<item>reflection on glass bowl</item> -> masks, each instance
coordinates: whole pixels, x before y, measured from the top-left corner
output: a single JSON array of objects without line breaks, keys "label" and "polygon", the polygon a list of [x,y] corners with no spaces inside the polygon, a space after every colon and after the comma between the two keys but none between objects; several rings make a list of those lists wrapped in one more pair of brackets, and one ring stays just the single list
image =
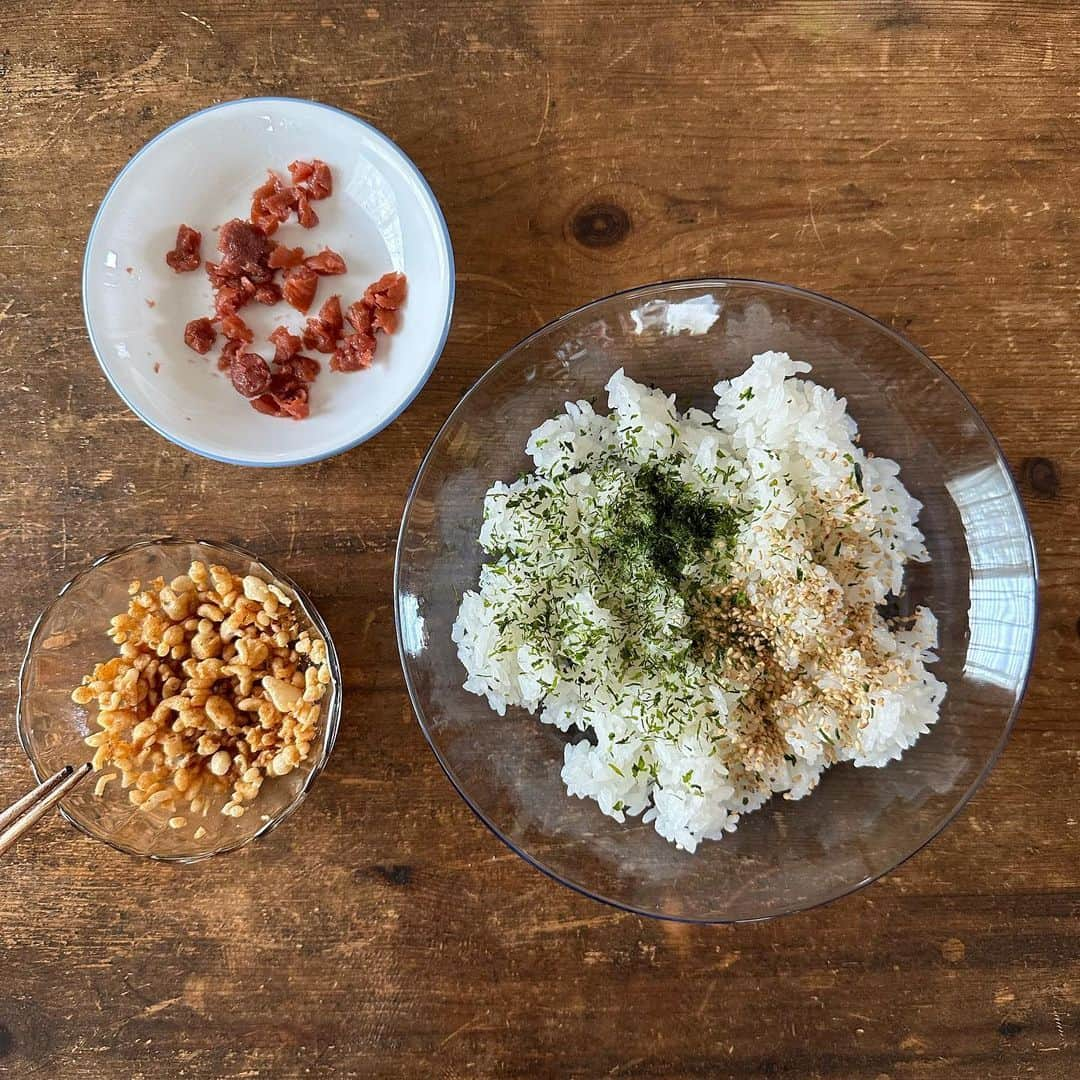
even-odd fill
[{"label": "reflection on glass bowl", "polygon": [[325,641],[332,679],[330,692],[323,700],[317,737],[308,759],[290,774],[268,780],[243,816],[235,819],[214,812],[199,820],[206,833],[197,840],[193,829],[169,830],[166,811],[143,812],[132,806],[119,783],[108,784],[101,796],[94,795],[94,774],[65,798],[60,811],[79,830],[124,852],[169,861],[192,862],[241,847],[276,827],[298,807],[326,763],[335,741],[341,709],[341,677],[335,648],[322,618],[295,583],[252,554],[230,544],[168,537],[137,543],[101,557],[66,584],[32,629],[20,676],[17,728],[20,741],[39,781],[67,764],[80,764],[91,756],[83,740],[97,728],[92,719],[97,706],[82,707],[71,702],[71,692],[97,663],[115,654],[115,647],[106,634],[112,616],[127,609],[129,583],[134,580],[148,581],[162,575],[167,581],[186,571],[192,560],[224,565],[237,575],[253,574],[277,583],[293,596],[304,621]]},{"label": "reflection on glass bowl", "polygon": [[[554,321],[513,348],[488,371],[454,410],[422,464],[405,511],[398,546],[395,587],[399,648],[410,696],[423,731],[454,786],[488,826],[526,860],[577,891],[641,914],[699,922],[745,921],[801,910],[846,894],[896,867],[946,826],[985,778],[1007,739],[1026,684],[1035,636],[1037,577],[1034,549],[1023,509],[998,444],[964,395],[921,351],[894,331],[844,304],[791,287],[755,281],[701,280],[648,286],[599,300]],[[529,432],[572,400],[599,398],[613,370],[676,394],[679,407],[710,407],[714,383],[742,372],[755,353],[780,350],[813,365],[812,379],[845,397],[866,449],[899,461],[904,486],[925,505],[919,520],[933,561],[909,566],[898,615],[925,604],[939,617],[940,660],[932,670],[949,685],[939,721],[901,760],[881,769],[831,768],[816,791],[802,801],[772,800],[722,840],[703,842],[694,856],[675,849],[639,820],[620,824],[602,815],[594,803],[568,797],[559,775],[566,736],[517,709],[501,719],[461,686],[465,676],[449,634],[463,591],[473,587],[484,555],[477,543],[485,491],[496,480],[510,481],[531,465],[523,451]],[[700,296],[714,299],[718,315],[680,329],[669,307]]]}]

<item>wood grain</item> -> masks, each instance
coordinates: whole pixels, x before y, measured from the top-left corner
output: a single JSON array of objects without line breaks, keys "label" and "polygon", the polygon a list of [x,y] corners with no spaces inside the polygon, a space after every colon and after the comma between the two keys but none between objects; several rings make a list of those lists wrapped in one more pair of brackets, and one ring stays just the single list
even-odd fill
[{"label": "wood grain", "polygon": [[[337,639],[349,684],[342,734],[328,772],[291,823],[248,851],[186,870],[139,863],[92,844],[56,821],[0,865],[0,1073],[21,1077],[762,1077],[977,1080],[1080,1075],[1078,736],[1080,553],[1076,163],[1080,145],[1080,30],[1073,4],[1048,2],[632,3],[598,0],[333,2],[185,0],[184,8],[126,0],[9,0],[0,7],[0,368],[8,399],[0,432],[1,709],[13,716],[18,662],[30,622],[65,578],[101,551],[162,530],[213,534],[251,546],[287,568],[315,596]],[[393,644],[390,566],[402,502],[423,450],[460,395],[503,350],[545,320],[587,299],[643,281],[711,272],[789,281],[845,299],[910,334],[966,388],[1000,439],[1022,483],[1042,557],[1042,636],[1032,686],[1013,740],[989,781],[957,823],[915,859],[864,892],[814,912],[762,925],[709,929],[651,923],[589,902],[537,875],[482,829],[445,781],[411,717]],[[243,471],[197,459],[163,442],[124,409],[101,376],[82,328],[79,265],[91,217],[112,176],[145,140],[186,113],[225,98],[277,93],[317,98],[359,113],[394,137],[428,175],[450,222],[459,266],[457,315],[444,357],[420,399],[393,427],[333,462],[280,472]],[[0,801],[26,788],[30,775],[9,725],[0,731]]]}]

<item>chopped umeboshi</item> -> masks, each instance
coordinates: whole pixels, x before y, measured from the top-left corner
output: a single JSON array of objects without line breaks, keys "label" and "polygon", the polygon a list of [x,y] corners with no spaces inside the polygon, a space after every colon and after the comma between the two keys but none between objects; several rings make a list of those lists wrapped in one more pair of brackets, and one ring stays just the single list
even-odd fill
[{"label": "chopped umeboshi", "polygon": [[331,370],[343,372],[362,370],[370,366],[373,361],[376,343],[373,335],[357,332],[342,339],[334,353],[331,360]]},{"label": "chopped umeboshi", "polygon": [[345,317],[358,333],[368,334],[372,331],[373,315],[373,306],[365,300],[358,300],[349,306],[345,313]]},{"label": "chopped umeboshi", "polygon": [[284,326],[278,326],[269,336],[269,340],[275,347],[275,354],[274,359],[275,363],[280,364],[290,359],[298,353],[301,347],[301,338],[293,334]]},{"label": "chopped umeboshi", "polygon": [[225,287],[238,285],[239,277],[232,269],[221,263],[215,263],[208,260],[205,265],[206,272],[212,288],[216,290]]},{"label": "chopped umeboshi", "polygon": [[346,264],[341,255],[329,249],[324,250],[305,259],[305,265],[321,275],[337,275],[346,273]]},{"label": "chopped umeboshi", "polygon": [[288,169],[291,177],[294,184],[299,184],[305,182],[313,175],[314,169],[313,163],[299,160],[295,160],[288,165]]},{"label": "chopped umeboshi", "polygon": [[240,219],[232,219],[221,227],[218,239],[218,249],[223,254],[222,267],[238,275],[246,275],[256,284],[265,283],[272,278],[273,272],[268,263],[273,244],[264,231],[250,222]]},{"label": "chopped umeboshi", "polygon": [[282,411],[277,402],[271,394],[264,394],[249,401],[251,407],[257,411],[264,414],[275,417],[279,417],[283,415]]},{"label": "chopped umeboshi", "polygon": [[312,200],[324,199],[332,193],[332,177],[330,168],[325,162],[319,159],[314,159],[310,162],[298,161],[292,162],[288,168],[294,184]]},{"label": "chopped umeboshi", "polygon": [[303,247],[290,248],[280,243],[275,245],[268,259],[268,265],[272,268],[290,268],[300,265],[305,259]]},{"label": "chopped umeboshi", "polygon": [[404,274],[392,271],[385,274],[365,291],[364,298],[379,307],[395,310],[404,302],[406,294],[406,279]]},{"label": "chopped umeboshi", "polygon": [[210,319],[205,317],[190,320],[187,324],[184,333],[184,342],[197,353],[204,355],[209,352],[216,339],[216,332]]},{"label": "chopped umeboshi", "polygon": [[222,349],[217,365],[219,370],[224,371],[228,371],[233,359],[243,351],[245,343],[238,339],[227,339]]},{"label": "chopped umeboshi", "polygon": [[305,183],[305,187],[312,199],[318,200],[328,197],[332,191],[332,179],[330,167],[323,161],[319,159],[313,159],[312,163],[313,169],[312,175]]},{"label": "chopped umeboshi", "polygon": [[290,372],[279,370],[272,377],[268,391],[273,397],[283,414],[296,419],[305,419],[309,413],[309,392],[307,386]]},{"label": "chopped umeboshi", "polygon": [[335,336],[340,336],[343,328],[343,318],[339,295],[335,294],[326,300],[320,309],[318,317],[324,322]]},{"label": "chopped umeboshi", "polygon": [[383,308],[377,307],[374,312],[373,323],[375,330],[381,331],[389,335],[395,332],[399,323],[399,315],[396,309]]},{"label": "chopped umeboshi", "polygon": [[253,332],[239,315],[231,314],[222,317],[220,321],[221,332],[228,338],[250,344],[253,340]]},{"label": "chopped umeboshi", "polygon": [[250,217],[252,223],[262,229],[267,236],[273,234],[279,225],[287,220],[296,206],[296,194],[293,188],[285,184],[279,176],[271,170],[268,170],[268,179],[253,192]]},{"label": "chopped umeboshi", "polygon": [[291,395],[287,398],[275,398],[282,414],[296,420],[306,419],[310,414],[310,410],[308,393],[305,386],[302,394]]},{"label": "chopped umeboshi", "polygon": [[254,299],[259,303],[269,306],[277,304],[282,298],[282,292],[280,286],[271,281],[256,287],[254,294]]},{"label": "chopped umeboshi", "polygon": [[296,208],[298,221],[301,226],[305,228],[312,228],[318,224],[319,219],[317,214],[311,206],[309,199],[305,192],[301,189],[297,189]]},{"label": "chopped umeboshi", "polygon": [[309,309],[314,298],[318,283],[318,275],[312,270],[305,266],[298,266],[286,272],[284,276],[283,287],[283,297],[293,307],[305,314]]},{"label": "chopped umeboshi", "polygon": [[[192,319],[184,329],[185,343],[202,355],[210,351],[220,333],[225,339],[217,364],[256,411],[272,416],[302,419],[310,415],[309,387],[322,371],[319,359],[300,353],[301,347],[329,354],[332,371],[354,371],[369,367],[375,358],[378,333],[393,334],[400,325],[398,310],[406,298],[406,277],[395,270],[381,276],[343,313],[339,295],[333,295],[323,303],[317,314],[308,318],[301,336],[280,325],[268,337],[275,351],[271,362],[248,349],[255,335],[238,312],[252,300],[271,307],[282,299],[307,316],[318,292],[318,277],[347,273],[346,260],[329,247],[306,257],[302,246],[290,247],[269,238],[294,212],[301,227],[312,228],[320,221],[312,203],[331,195],[333,184],[330,167],[319,159],[290,163],[291,184],[272,170],[252,194],[250,220],[235,218],[221,226],[218,235],[219,262],[206,262],[206,271],[214,292],[215,318]],[[167,263],[179,273],[200,265],[201,233],[183,224],[178,231],[176,249],[167,255]],[[343,338],[346,320],[355,332]]]},{"label": "chopped umeboshi", "polygon": [[314,382],[321,370],[321,365],[318,360],[312,357],[297,354],[285,361],[278,364],[279,370],[291,374],[296,378],[306,383]]},{"label": "chopped umeboshi", "polygon": [[214,304],[215,312],[219,317],[235,315],[239,309],[246,305],[255,293],[255,286],[251,285],[245,286],[241,280],[235,285],[226,285],[216,291]]},{"label": "chopped umeboshi", "polygon": [[343,329],[343,320],[339,296],[333,295],[324,303],[317,316],[308,318],[303,334],[303,343],[306,348],[325,353],[333,353]]},{"label": "chopped umeboshi", "polygon": [[272,215],[279,221],[285,221],[296,208],[297,204],[297,191],[290,187],[285,187],[280,191],[268,197],[265,202],[266,213]]},{"label": "chopped umeboshi", "polygon": [[251,398],[259,396],[267,391],[271,383],[271,374],[269,366],[263,357],[255,353],[243,352],[231,359],[229,370],[230,379],[235,389],[244,397]]},{"label": "chopped umeboshi", "polygon": [[200,251],[201,241],[201,233],[185,224],[181,224],[178,229],[174,248],[166,254],[165,259],[167,264],[174,272],[179,273],[191,271],[198,267],[201,259]]}]

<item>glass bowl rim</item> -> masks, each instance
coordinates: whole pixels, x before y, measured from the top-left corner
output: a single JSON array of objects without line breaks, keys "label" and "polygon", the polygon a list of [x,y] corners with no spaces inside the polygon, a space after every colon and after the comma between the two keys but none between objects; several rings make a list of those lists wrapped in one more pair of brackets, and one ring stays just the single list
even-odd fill
[{"label": "glass bowl rim", "polygon": [[290,817],[304,800],[332,754],[339,728],[343,693],[341,671],[335,646],[323,618],[306,594],[293,579],[277,570],[262,558],[232,542],[171,534],[138,541],[119,547],[97,557],[71,577],[47,604],[31,626],[19,671],[16,710],[16,732],[20,746],[28,760],[36,780],[40,783],[49,775],[41,769],[31,749],[29,736],[25,728],[24,705],[29,665],[42,627],[50,614],[70,590],[103,566],[135,551],[154,546],[196,545],[220,549],[254,564],[293,592],[303,613],[325,642],[333,692],[327,711],[324,749],[291,801],[251,835],[206,852],[192,855],[179,855],[140,851],[112,838],[96,834],[72,816],[62,802],[57,807],[66,821],[85,836],[132,857],[176,864],[190,864],[235,851],[268,834]]},{"label": "glass bowl rim", "polygon": [[[732,277],[705,277],[660,280],[615,291],[578,306],[538,327],[504,352],[479,377],[451,410],[426,450],[406,498],[396,546],[393,580],[395,629],[400,663],[414,715],[432,752],[453,788],[487,829],[528,864],[556,882],[585,897],[637,916],[671,922],[704,925],[731,925],[761,922],[818,908],[852,894],[895,871],[939,836],[961,813],[995,767],[1009,739],[1028,688],[1038,638],[1040,609],[1039,572],[1036,548],[1028,514],[999,441],[961,386],[920,348],[896,330],[854,306],[809,289],[763,279]],[[520,352],[561,325],[611,301],[664,290],[726,289],[732,287],[755,288],[820,304],[846,314],[893,340],[901,349],[951,387],[994,453],[1018,507],[1030,562],[1033,591],[1031,610],[1031,634],[1017,695],[997,741],[975,779],[923,839],[879,871],[812,901],[756,916],[722,917],[675,914],[651,910],[593,891],[551,867],[510,839],[481,809],[459,781],[432,734],[411,675],[402,629],[400,584],[405,539],[418,493],[445,435],[477,391]]]}]

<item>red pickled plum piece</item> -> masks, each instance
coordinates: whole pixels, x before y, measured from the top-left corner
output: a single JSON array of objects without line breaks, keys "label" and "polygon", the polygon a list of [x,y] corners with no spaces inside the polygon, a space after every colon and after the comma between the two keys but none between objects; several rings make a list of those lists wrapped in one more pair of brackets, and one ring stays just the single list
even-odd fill
[{"label": "red pickled plum piece", "polygon": [[318,275],[305,266],[299,266],[286,272],[282,288],[284,299],[292,306],[303,313],[307,313],[314,298],[318,283]]},{"label": "red pickled plum piece", "polygon": [[376,343],[373,335],[358,332],[342,339],[331,359],[331,370],[345,372],[361,370],[370,366],[373,360]]},{"label": "red pickled plum piece", "polygon": [[321,371],[321,365],[316,358],[300,355],[295,355],[288,360],[278,364],[278,369],[284,373],[291,375],[302,382],[309,383],[314,382]]},{"label": "red pickled plum piece", "polygon": [[267,201],[267,212],[273,214],[280,220],[287,220],[288,216],[297,208],[297,195],[294,189],[286,188],[280,193],[270,197]]},{"label": "red pickled plum piece", "polygon": [[318,317],[336,337],[340,337],[343,327],[343,317],[339,296],[335,294],[328,298],[321,307]]},{"label": "red pickled plum piece", "polygon": [[282,244],[276,244],[269,257],[268,262],[269,267],[273,269],[283,268],[287,269],[300,265],[304,260],[304,252],[302,247],[291,248]]},{"label": "red pickled plum piece", "polygon": [[265,394],[256,398],[250,400],[251,407],[257,411],[264,414],[275,417],[279,417],[283,415],[281,410],[276,401],[270,394]]},{"label": "red pickled plum piece", "polygon": [[319,159],[314,159],[310,162],[295,161],[290,164],[288,168],[294,184],[304,191],[310,200],[317,200],[325,198],[332,193],[332,177],[330,168],[325,162]]},{"label": "red pickled plum piece", "polygon": [[196,269],[200,263],[201,233],[185,224],[181,224],[178,229],[174,249],[166,253],[165,259],[169,267],[176,273],[188,272]]},{"label": "red pickled plum piece", "polygon": [[288,169],[291,177],[294,184],[299,184],[305,182],[313,175],[314,169],[313,163],[299,160],[296,160],[289,164]]},{"label": "red pickled plum piece", "polygon": [[212,288],[216,290],[226,287],[239,287],[239,276],[224,264],[207,261],[205,265],[208,278]]},{"label": "red pickled plum piece", "polygon": [[385,308],[376,308],[374,314],[373,323],[376,330],[389,334],[393,334],[397,329],[399,322],[399,315],[397,310]]},{"label": "red pickled plum piece", "polygon": [[305,182],[305,187],[311,198],[317,200],[327,198],[332,192],[332,177],[330,167],[320,159],[312,159],[313,172],[311,178]]},{"label": "red pickled plum piece", "polygon": [[268,171],[268,179],[253,192],[250,213],[250,221],[258,227],[268,236],[273,234],[280,223],[275,216],[267,211],[264,201],[280,189],[281,181],[272,171]]},{"label": "red pickled plum piece", "polygon": [[256,397],[266,392],[270,386],[271,374],[269,366],[261,355],[244,351],[233,358],[229,368],[230,379],[236,391],[246,398]]},{"label": "red pickled plum piece", "polygon": [[303,191],[298,189],[296,207],[298,220],[300,225],[305,228],[312,228],[318,224],[319,219],[317,214],[311,206],[308,198]]},{"label": "red pickled plum piece", "polygon": [[295,197],[291,188],[273,171],[268,171],[268,179],[253,192],[250,217],[252,223],[261,229],[267,236],[272,235],[280,224],[287,220],[295,204]]},{"label": "red pickled plum piece", "polygon": [[301,340],[299,336],[291,334],[285,326],[278,326],[269,336],[269,340],[275,347],[274,362],[280,364],[289,360],[298,353],[301,347]]},{"label": "red pickled plum piece", "polygon": [[316,272],[323,275],[337,275],[346,273],[346,264],[341,255],[329,249],[325,249],[317,254],[305,259],[305,265]]},{"label": "red pickled plum piece", "polygon": [[[306,419],[310,414],[310,409],[307,397],[292,396],[286,399],[276,398],[282,416],[287,416],[296,420]],[[305,387],[305,396],[307,392]]]},{"label": "red pickled plum piece", "polygon": [[309,318],[303,333],[303,343],[306,348],[325,353],[333,353],[343,329],[343,319],[340,304],[340,298],[334,294],[324,303],[317,316]]},{"label": "red pickled plum piece", "polygon": [[239,309],[246,305],[255,294],[256,287],[245,279],[239,279],[237,284],[223,286],[216,291],[214,304],[215,312],[219,317],[236,315]]},{"label": "red pickled plum piece", "polygon": [[201,355],[207,354],[215,342],[217,334],[210,319],[202,316],[188,322],[184,331],[184,340],[186,345]]},{"label": "red pickled plum piece", "polygon": [[290,372],[278,370],[272,377],[269,390],[283,414],[298,420],[306,418],[309,413],[309,394],[307,386]]},{"label": "red pickled plum piece", "polygon": [[345,317],[357,332],[363,334],[371,334],[373,322],[373,306],[365,300],[359,300],[351,304],[345,313]]},{"label": "red pickled plum piece", "polygon": [[244,348],[244,342],[237,339],[228,339],[223,347],[221,354],[218,361],[218,369],[222,371],[228,371],[233,360]]},{"label": "red pickled plum piece", "polygon": [[268,282],[256,287],[253,298],[259,303],[269,306],[277,304],[282,298],[281,288],[275,282]]},{"label": "red pickled plum piece", "polygon": [[385,274],[376,282],[369,286],[365,293],[364,298],[379,307],[395,310],[404,302],[406,294],[406,280],[405,275],[397,272],[390,272]]},{"label": "red pickled plum piece", "polygon": [[223,316],[220,321],[221,332],[228,338],[250,344],[253,340],[253,333],[249,326],[238,315],[232,314]]},{"label": "red pickled plum piece", "polygon": [[222,267],[238,275],[246,275],[254,284],[263,284],[272,278],[273,272],[268,263],[273,245],[263,230],[243,219],[233,219],[221,227],[218,239],[218,248],[223,257]]},{"label": "red pickled plum piece", "polygon": [[305,348],[319,352],[329,354],[333,353],[336,347],[337,340],[319,319],[310,319],[303,333],[303,344]]},{"label": "red pickled plum piece", "polygon": [[309,405],[307,401],[299,398],[291,398],[284,401],[277,399],[277,402],[280,409],[280,415],[289,417],[295,420],[305,420],[310,414]]}]

